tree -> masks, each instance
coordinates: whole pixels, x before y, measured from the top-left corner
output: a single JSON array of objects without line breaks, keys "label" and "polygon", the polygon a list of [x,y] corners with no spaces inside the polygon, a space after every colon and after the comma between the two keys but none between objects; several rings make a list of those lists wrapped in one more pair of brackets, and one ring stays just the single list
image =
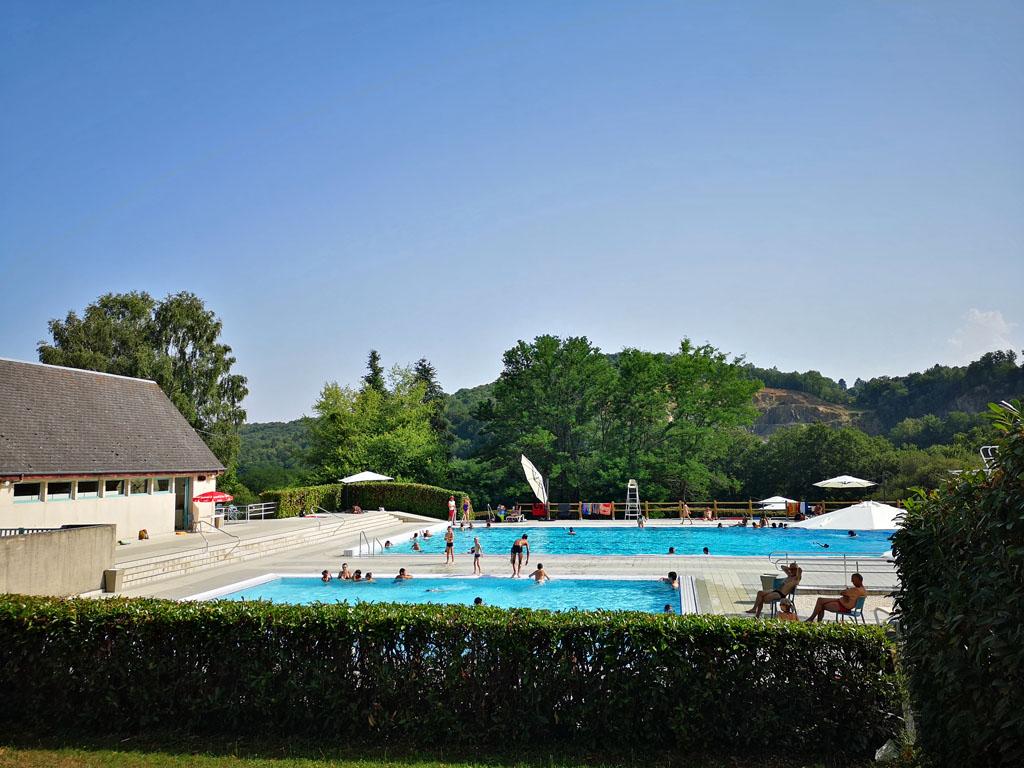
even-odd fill
[{"label": "tree", "polygon": [[431,425],[444,446],[449,449],[454,439],[451,428],[451,424],[446,415],[447,403],[448,398],[437,379],[436,368],[425,358],[420,358],[414,365],[412,375],[415,382],[423,385],[423,401],[431,410]]},{"label": "tree", "polygon": [[53,342],[39,341],[38,348],[40,362],[155,380],[186,419],[199,433],[231,474],[239,451],[239,428],[246,418],[241,403],[248,393],[246,377],[230,372],[236,361],[229,346],[219,342],[223,324],[193,293],[181,292],[157,301],[144,291],[125,294],[105,294],[87,307],[80,318],[73,310],[63,320],[55,319],[48,323]]},{"label": "tree", "polygon": [[325,385],[314,407],[316,415],[310,422],[310,446],[308,462],[315,477],[322,482],[335,482],[338,478],[363,470],[384,472],[398,479],[437,484],[447,479],[447,455],[429,421],[433,410],[424,401],[424,384],[416,381],[410,369],[396,367],[390,372],[391,388],[381,392],[372,386],[355,390],[332,382]]},{"label": "tree", "polygon": [[727,492],[738,487],[718,469],[728,454],[731,433],[750,427],[758,416],[752,397],[762,386],[760,381],[750,379],[744,371],[742,358],[728,359],[726,355],[710,345],[695,346],[689,339],[683,339],[677,353],[671,356],[666,367],[666,381],[671,407],[663,482],[678,498],[685,498],[692,493],[703,495],[720,489]]},{"label": "tree", "polygon": [[364,389],[371,389],[379,393],[386,393],[386,387],[380,354],[377,350],[371,350],[368,356],[367,367],[367,374],[362,378]]}]

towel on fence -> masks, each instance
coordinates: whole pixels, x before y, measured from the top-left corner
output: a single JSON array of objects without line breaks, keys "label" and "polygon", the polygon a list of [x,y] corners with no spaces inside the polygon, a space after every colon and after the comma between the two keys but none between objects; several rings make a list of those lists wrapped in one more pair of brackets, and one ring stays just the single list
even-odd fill
[{"label": "towel on fence", "polygon": [[533,502],[531,509],[531,516],[534,518],[538,518],[543,519],[547,518],[547,509],[545,504],[540,502]]},{"label": "towel on fence", "polygon": [[610,517],[614,515],[614,503],[601,503],[599,506],[598,514],[602,516],[608,516]]}]

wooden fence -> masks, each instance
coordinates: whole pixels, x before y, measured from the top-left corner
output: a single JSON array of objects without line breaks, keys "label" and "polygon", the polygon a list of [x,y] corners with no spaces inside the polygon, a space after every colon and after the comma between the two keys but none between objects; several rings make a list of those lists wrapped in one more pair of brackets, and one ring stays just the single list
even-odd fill
[{"label": "wooden fence", "polygon": [[[762,513],[771,518],[794,518],[799,510],[799,503],[795,509],[790,504],[788,509],[762,510],[756,500],[736,501],[725,501],[712,500],[687,502],[689,509],[689,520],[700,520],[705,518],[705,510],[710,510],[711,520],[761,517]],[[645,518],[685,518],[683,502],[656,502],[642,501],[641,505]],[[573,519],[585,519],[581,509],[585,503],[592,508],[598,506],[599,502],[589,502],[570,502],[566,513],[566,504],[553,502],[548,505],[551,518],[562,517]],[[807,500],[806,509],[812,510],[820,506],[825,513],[855,504],[862,500],[821,500],[813,501]],[[625,519],[626,502],[610,502],[614,508],[613,519]],[[518,504],[529,519],[532,502]],[[885,501],[875,500],[896,507],[902,507],[902,500]],[[602,519],[592,513],[591,518]]]}]

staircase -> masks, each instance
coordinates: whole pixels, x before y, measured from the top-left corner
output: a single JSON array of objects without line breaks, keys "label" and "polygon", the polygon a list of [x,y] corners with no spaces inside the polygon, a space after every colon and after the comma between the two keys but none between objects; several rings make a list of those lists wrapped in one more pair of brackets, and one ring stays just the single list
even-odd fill
[{"label": "staircase", "polygon": [[361,515],[345,515],[338,520],[325,519],[317,527],[240,538],[226,530],[211,527],[201,530],[205,543],[192,548],[120,562],[115,567],[118,592],[142,586],[155,581],[176,577],[223,565],[239,563],[276,554],[286,550],[304,547],[334,540],[351,540],[352,546],[358,549],[362,541],[373,542],[379,534],[410,524],[409,517],[389,512],[371,512]]}]

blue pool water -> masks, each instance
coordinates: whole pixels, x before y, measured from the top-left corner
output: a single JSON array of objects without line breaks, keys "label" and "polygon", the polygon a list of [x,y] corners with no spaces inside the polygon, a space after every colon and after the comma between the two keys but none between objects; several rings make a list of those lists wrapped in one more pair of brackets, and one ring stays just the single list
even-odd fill
[{"label": "blue pool water", "polygon": [[515,579],[499,577],[459,578],[415,578],[401,582],[392,581],[394,573],[381,571],[373,584],[334,580],[325,584],[317,578],[301,577],[284,577],[222,596],[226,600],[269,600],[280,603],[303,604],[318,602],[389,602],[411,604],[431,603],[472,605],[476,596],[482,597],[486,605],[505,608],[520,607],[560,610],[575,608],[586,610],[630,610],[661,613],[667,602],[678,613],[680,608],[679,591],[655,579],[640,581],[596,579],[556,579],[539,585],[525,578]]},{"label": "blue pool water", "polygon": [[[567,526],[523,527],[496,523],[490,530],[482,526],[456,533],[455,553],[463,557],[472,545],[474,536],[479,536],[484,555],[508,557],[512,542],[526,532],[534,556],[545,554],[568,555],[642,555],[667,554],[670,546],[680,555],[699,555],[706,546],[710,555],[765,556],[774,553],[798,556],[846,555],[879,556],[891,549],[891,531],[859,531],[856,537],[849,537],[846,531],[813,531],[801,529],[758,529],[729,527],[721,528],[692,526],[654,527],[578,527],[575,535],[569,535]],[[419,539],[423,552],[444,553],[443,533],[435,533],[429,539]],[[415,556],[410,541],[404,541],[389,549],[389,553]]]}]

